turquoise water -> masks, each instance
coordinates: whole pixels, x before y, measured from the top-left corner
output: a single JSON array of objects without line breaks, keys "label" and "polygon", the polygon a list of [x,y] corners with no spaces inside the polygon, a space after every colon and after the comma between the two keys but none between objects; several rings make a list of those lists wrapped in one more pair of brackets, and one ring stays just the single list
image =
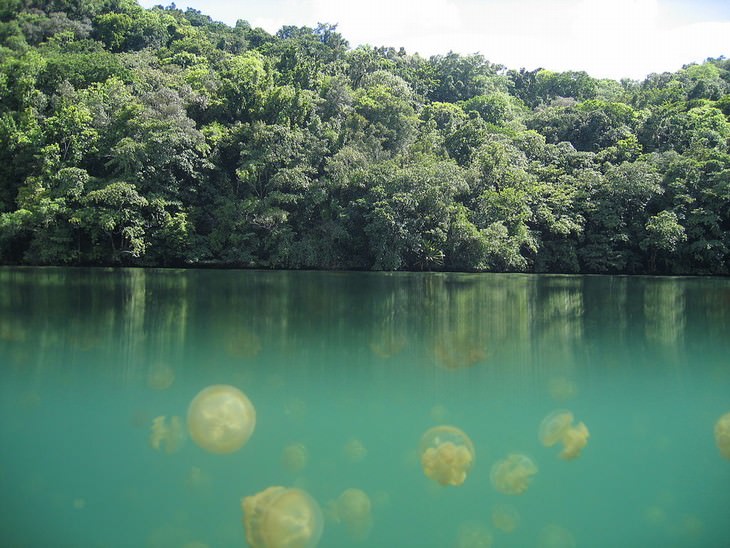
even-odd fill
[{"label": "turquoise water", "polygon": [[[485,275],[3,268],[0,273],[0,537],[2,546],[215,547],[246,546],[240,500],[273,485],[301,487],[319,502],[326,519],[320,546],[435,547],[492,546],[730,546],[730,461],[722,458],[713,440],[713,423],[730,409],[730,279]],[[257,427],[246,447],[230,455],[210,454],[186,439],[153,448],[149,442],[154,417],[185,417],[190,400],[203,388],[212,384],[232,384],[245,392],[257,409]],[[420,470],[419,440],[426,429],[438,424],[456,425],[472,439],[477,457],[462,486],[440,487]],[[578,459],[560,460],[560,447],[544,448],[537,436],[542,418],[555,409],[568,409],[590,429],[590,439]],[[489,481],[492,464],[514,452],[527,454],[539,468],[525,493],[515,496],[498,493]],[[371,499],[372,528],[358,534],[336,519],[333,502],[345,488],[362,489]],[[515,531],[505,532],[494,524],[491,513],[504,504],[520,517]],[[302,469],[281,460],[284,448],[303,444],[307,458]]]}]

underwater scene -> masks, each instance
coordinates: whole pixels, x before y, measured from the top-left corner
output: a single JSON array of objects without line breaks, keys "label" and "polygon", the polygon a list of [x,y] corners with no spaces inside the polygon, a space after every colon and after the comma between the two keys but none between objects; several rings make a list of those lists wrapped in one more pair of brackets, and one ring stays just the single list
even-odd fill
[{"label": "underwater scene", "polygon": [[487,274],[377,273],[124,269],[0,268],[0,544],[4,547],[411,547],[730,547],[730,279]]}]

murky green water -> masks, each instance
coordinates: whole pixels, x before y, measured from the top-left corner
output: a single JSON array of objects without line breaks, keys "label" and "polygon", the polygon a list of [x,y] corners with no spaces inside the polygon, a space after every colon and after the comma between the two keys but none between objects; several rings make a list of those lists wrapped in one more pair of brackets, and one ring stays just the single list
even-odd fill
[{"label": "murky green water", "polygon": [[[730,409],[730,280],[498,275],[38,269],[0,269],[0,542],[1,546],[221,547],[246,545],[239,500],[273,485],[299,486],[318,500],[326,517],[321,546],[429,547],[478,546],[479,535],[488,530],[494,546],[728,546],[730,542],[730,461],[722,458],[712,437],[715,420]],[[241,387],[257,408],[257,427],[247,446],[232,455],[211,455],[187,439],[150,446],[151,423],[158,416],[185,418],[190,400],[205,386],[224,383]],[[471,436],[477,456],[463,486],[440,487],[420,470],[419,439],[436,424],[454,424]],[[588,444],[574,461],[559,459],[560,447],[543,447],[537,428],[548,412],[567,408],[591,430]],[[540,469],[521,496],[498,493],[489,481],[492,464],[514,452],[527,454]],[[361,488],[371,499],[372,529],[349,527],[335,519],[332,502],[347,488]],[[520,519],[514,532],[500,530],[491,514],[505,505]],[[306,462],[281,460],[285,447],[301,443]]]}]

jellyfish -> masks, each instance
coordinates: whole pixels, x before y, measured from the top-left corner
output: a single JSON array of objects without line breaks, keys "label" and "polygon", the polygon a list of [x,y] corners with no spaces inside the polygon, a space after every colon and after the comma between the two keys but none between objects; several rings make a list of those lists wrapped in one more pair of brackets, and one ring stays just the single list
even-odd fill
[{"label": "jellyfish", "polygon": [[433,348],[433,352],[438,366],[444,369],[453,370],[473,367],[478,363],[483,361],[488,357],[484,345],[476,335],[468,333],[460,333],[460,334],[441,337],[437,341]]},{"label": "jellyfish", "polygon": [[322,513],[316,501],[302,489],[273,486],[255,495],[243,498],[241,504],[243,511],[243,520],[248,544],[253,548],[310,548],[316,546],[321,537],[323,529]]},{"label": "jellyfish", "polygon": [[565,460],[569,460],[579,457],[582,449],[586,446],[589,436],[589,432],[585,424],[581,422],[573,426],[573,413],[563,410],[559,410],[551,413],[544,418],[540,426],[539,433],[539,438],[544,446],[550,447],[561,441],[564,450],[560,453],[560,457]]},{"label": "jellyfish", "polygon": [[407,337],[402,333],[398,333],[391,329],[382,329],[374,336],[369,345],[372,352],[377,356],[384,359],[390,358],[401,352],[405,347],[407,343]]},{"label": "jellyfish", "polygon": [[196,444],[209,452],[223,454],[235,452],[245,445],[254,431],[256,419],[255,408],[246,395],[235,387],[228,385],[212,385],[199,392],[191,402],[188,410],[187,423],[191,437]]},{"label": "jellyfish", "polygon": [[210,476],[202,469],[196,466],[191,466],[185,476],[185,484],[188,489],[199,492],[206,493],[211,489],[211,484],[212,484]]},{"label": "jellyfish", "polygon": [[564,401],[573,398],[577,394],[578,390],[576,383],[570,379],[565,377],[557,377],[549,380],[548,385],[548,390],[551,397],[557,401]]},{"label": "jellyfish", "polygon": [[448,485],[457,486],[463,484],[475,459],[475,451],[473,443],[465,433],[456,427],[443,425],[432,428],[425,432],[421,439],[420,447],[422,468],[426,476],[444,486]]},{"label": "jellyfish", "polygon": [[714,430],[715,442],[722,456],[727,459],[730,459],[730,411],[720,417],[715,424]]},{"label": "jellyfish", "polygon": [[511,495],[522,495],[528,488],[533,476],[537,473],[538,469],[532,460],[526,455],[517,453],[511,453],[504,459],[497,462],[491,467],[490,479],[494,488],[501,493]]},{"label": "jellyfish", "polygon": [[164,390],[170,387],[173,383],[175,379],[175,375],[173,369],[168,364],[162,363],[156,363],[149,367],[147,378],[147,386],[155,390]]},{"label": "jellyfish", "polygon": [[157,451],[163,450],[167,454],[171,454],[179,450],[182,446],[185,438],[184,431],[180,417],[176,416],[171,417],[169,423],[166,416],[157,416],[152,422],[149,440],[150,446]]},{"label": "jellyfish", "polygon": [[362,441],[356,438],[352,438],[344,445],[343,450],[345,457],[352,463],[358,463],[365,459],[368,451]]},{"label": "jellyfish", "polygon": [[571,532],[559,525],[551,524],[543,528],[540,533],[538,540],[538,548],[575,548],[576,542]]},{"label": "jellyfish", "polygon": [[285,469],[291,472],[298,472],[302,470],[306,467],[308,460],[308,452],[306,446],[301,443],[295,443],[287,446],[283,449],[281,457],[281,463]]},{"label": "jellyfish", "polygon": [[260,339],[256,334],[244,330],[240,330],[230,335],[225,344],[226,350],[231,357],[249,359],[258,355],[262,347]]},{"label": "jellyfish", "polygon": [[349,488],[342,492],[338,498],[329,505],[328,512],[329,516],[337,523],[341,523],[345,526],[350,537],[356,541],[364,541],[368,536],[373,524],[372,511],[371,513],[372,505],[369,496],[362,490],[354,488]]},{"label": "jellyfish", "polygon": [[517,509],[510,505],[504,504],[500,504],[493,507],[491,516],[494,527],[506,533],[510,533],[517,529],[520,519]]},{"label": "jellyfish", "polygon": [[481,524],[468,522],[460,525],[457,535],[456,548],[488,548],[492,546],[493,541],[493,537],[489,529]]}]

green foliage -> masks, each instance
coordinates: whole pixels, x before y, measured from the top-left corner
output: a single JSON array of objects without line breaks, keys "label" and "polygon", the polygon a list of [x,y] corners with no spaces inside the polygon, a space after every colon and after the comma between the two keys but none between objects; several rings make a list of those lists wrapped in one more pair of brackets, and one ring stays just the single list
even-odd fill
[{"label": "green foliage", "polygon": [[143,9],[133,0],[0,0],[0,264],[225,265],[251,267],[632,273],[730,274],[730,62],[722,58],[685,66],[675,73],[650,74],[643,82],[597,80],[580,71],[508,70],[478,55],[447,54],[424,58],[396,48],[361,46],[351,50],[335,25],[286,26],[273,36],[241,19],[232,28],[195,10],[171,6]]}]

